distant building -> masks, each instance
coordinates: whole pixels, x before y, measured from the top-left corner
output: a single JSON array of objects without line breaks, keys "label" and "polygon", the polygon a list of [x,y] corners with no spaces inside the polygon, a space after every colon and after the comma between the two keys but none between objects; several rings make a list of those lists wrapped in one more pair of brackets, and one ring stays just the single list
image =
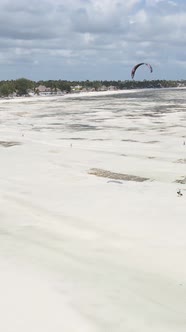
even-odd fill
[{"label": "distant building", "polygon": [[111,86],[108,87],[108,90],[113,91],[111,90],[116,90],[116,87],[111,85]]},{"label": "distant building", "polygon": [[51,88],[47,87],[43,85],[39,85],[37,88],[37,92],[41,95],[48,95],[52,93],[52,92]]}]

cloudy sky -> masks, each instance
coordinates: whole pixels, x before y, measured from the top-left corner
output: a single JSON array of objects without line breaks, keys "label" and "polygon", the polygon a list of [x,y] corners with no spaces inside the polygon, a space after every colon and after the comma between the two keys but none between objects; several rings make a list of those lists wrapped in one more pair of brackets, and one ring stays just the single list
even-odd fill
[{"label": "cloudy sky", "polygon": [[136,75],[136,79],[186,79],[186,0],[180,0],[15,0],[0,0],[0,80],[24,77],[34,80],[47,79],[84,80],[129,80],[132,66],[139,62],[147,62],[151,64],[154,72],[150,74],[147,67],[140,67]]}]

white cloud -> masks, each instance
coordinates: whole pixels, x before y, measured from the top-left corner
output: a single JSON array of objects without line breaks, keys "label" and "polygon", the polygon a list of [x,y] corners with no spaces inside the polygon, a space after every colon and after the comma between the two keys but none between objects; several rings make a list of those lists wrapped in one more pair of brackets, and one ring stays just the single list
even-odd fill
[{"label": "white cloud", "polygon": [[184,1],[160,0],[130,0],[126,1],[120,0],[42,0],[38,1],[18,0],[0,0],[0,63],[7,64],[7,75],[10,69],[8,65],[15,66],[16,70],[20,72],[20,77],[29,72],[28,64],[37,64],[37,74],[35,79],[52,74],[52,68],[54,77],[59,72],[56,68],[60,65],[71,78],[76,65],[82,72],[86,69],[92,75],[90,68],[91,61],[99,68],[98,72],[101,80],[103,63],[108,64],[110,69],[110,75],[114,76],[115,65],[124,65],[127,71],[130,64],[151,59],[158,64],[165,63],[168,56],[175,64],[175,68],[185,52],[186,32],[186,5]]}]

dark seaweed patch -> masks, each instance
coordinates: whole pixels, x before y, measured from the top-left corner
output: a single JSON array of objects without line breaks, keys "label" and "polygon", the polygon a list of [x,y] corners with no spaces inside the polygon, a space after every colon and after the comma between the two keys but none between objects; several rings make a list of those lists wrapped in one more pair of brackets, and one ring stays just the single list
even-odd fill
[{"label": "dark seaweed patch", "polygon": [[96,126],[85,124],[73,124],[69,126],[69,128],[74,130],[81,131],[95,130],[99,130],[100,128]]},{"label": "dark seaweed patch", "polygon": [[133,175],[120,173],[117,173],[101,169],[93,168],[91,169],[90,169],[88,173],[92,175],[94,175],[100,177],[108,178],[116,180],[132,181],[139,182],[143,182],[149,180],[149,178],[141,177]]},{"label": "dark seaweed patch", "polygon": [[22,145],[21,144],[20,142],[12,141],[0,141],[0,145],[4,147],[10,147],[18,145]]},{"label": "dark seaweed patch", "polygon": [[177,163],[186,164],[186,159],[179,159],[174,162]]},{"label": "dark seaweed patch", "polygon": [[175,183],[184,184],[186,184],[186,176],[182,176],[181,179],[179,179],[175,180]]},{"label": "dark seaweed patch", "polygon": [[70,138],[60,138],[60,140],[86,140],[86,138],[77,137],[74,137]]},{"label": "dark seaweed patch", "polygon": [[135,142],[139,143],[139,141],[131,139],[123,139],[120,141],[127,142],[132,142],[137,143]]}]

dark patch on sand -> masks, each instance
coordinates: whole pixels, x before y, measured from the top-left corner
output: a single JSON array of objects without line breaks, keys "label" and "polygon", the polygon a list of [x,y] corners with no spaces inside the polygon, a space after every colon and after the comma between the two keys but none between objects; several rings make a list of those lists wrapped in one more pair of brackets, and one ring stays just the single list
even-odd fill
[{"label": "dark patch on sand", "polygon": [[142,113],[141,115],[145,117],[149,117],[156,118],[160,116],[159,114],[155,113]]},{"label": "dark patch on sand", "polygon": [[93,138],[88,140],[92,141],[110,141],[110,139],[106,138]]},{"label": "dark patch on sand", "polygon": [[132,181],[139,182],[143,182],[149,180],[149,178],[141,177],[127,174],[111,172],[106,170],[95,168],[91,168],[88,173],[92,175],[94,175],[100,177],[108,178],[116,180]]},{"label": "dark patch on sand", "polygon": [[59,114],[49,113],[44,113],[46,114],[41,114],[33,116],[33,118],[40,118],[38,119],[42,118],[40,119],[44,118],[47,118],[52,117],[57,115]]},{"label": "dark patch on sand", "polygon": [[174,162],[177,163],[186,164],[186,159],[178,159],[178,160]]},{"label": "dark patch on sand", "polygon": [[[163,128],[161,128],[160,127],[159,132],[163,133],[167,132],[167,130]],[[155,127],[155,129],[156,129],[156,128]]]},{"label": "dark patch on sand", "polygon": [[34,127],[33,130],[36,131],[40,132],[42,128]]},{"label": "dark patch on sand", "polygon": [[186,184],[186,176],[182,176],[181,179],[178,179],[174,182],[177,183],[182,184]]},{"label": "dark patch on sand", "polygon": [[20,142],[12,141],[0,141],[0,145],[4,147],[10,147],[18,145],[22,145],[21,144]]},{"label": "dark patch on sand", "polygon": [[95,130],[99,130],[100,128],[96,126],[92,125],[84,124],[71,124],[73,125],[69,125],[69,129],[71,129],[75,131],[84,131]]},{"label": "dark patch on sand", "polygon": [[71,137],[69,138],[60,138],[60,140],[86,140],[86,138],[76,137],[72,137],[74,138]]},{"label": "dark patch on sand", "polygon": [[120,141],[127,142],[132,142],[137,143],[135,142],[140,143],[138,140],[130,139],[123,139]]},{"label": "dark patch on sand", "polygon": [[158,143],[160,142],[155,140],[153,141],[146,141],[142,143],[150,144],[153,144]]},{"label": "dark patch on sand", "polygon": [[[142,128],[134,127],[129,127],[124,129],[127,131],[138,131]],[[122,127],[121,126],[121,128],[122,128]]]}]

